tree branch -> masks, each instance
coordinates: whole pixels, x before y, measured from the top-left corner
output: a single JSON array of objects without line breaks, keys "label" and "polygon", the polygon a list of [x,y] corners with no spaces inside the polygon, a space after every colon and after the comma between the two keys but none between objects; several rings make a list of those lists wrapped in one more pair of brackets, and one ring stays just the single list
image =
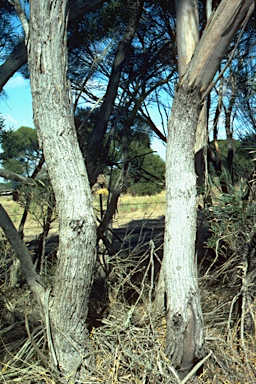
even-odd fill
[{"label": "tree branch", "polygon": [[[21,67],[27,63],[27,50],[25,44],[25,39],[22,39],[17,45],[9,56],[6,60],[0,67],[0,93],[3,88],[8,81]],[[77,1],[71,0],[69,2],[70,13],[69,16],[69,22],[77,18],[78,16],[96,9],[94,8],[103,4],[107,0],[86,0],[88,1],[80,0]]]},{"label": "tree branch", "polygon": [[142,15],[144,0],[135,0],[128,11],[130,15],[126,28],[118,46],[113,63],[110,77],[105,96],[93,130],[89,138],[87,148],[87,153],[86,157],[87,169],[90,181],[94,183],[95,176],[93,178],[94,170],[94,165],[93,160],[95,156],[95,150],[99,151],[100,146],[102,142],[107,129],[108,122],[112,111],[117,93],[121,75],[126,57],[128,53],[141,16]]},{"label": "tree branch", "polygon": [[0,92],[1,92],[3,88],[8,81],[22,66],[26,64],[27,60],[27,50],[25,45],[25,41],[24,39],[20,41],[6,60],[0,67]]},{"label": "tree branch", "polygon": [[152,130],[158,137],[160,139],[165,143],[167,142],[167,138],[166,137],[157,127],[150,117],[151,116],[147,116],[141,108],[140,110],[140,114],[138,115],[138,119],[146,124],[148,124]]},{"label": "tree branch", "polygon": [[20,182],[21,182],[24,184],[32,186],[35,185],[35,182],[30,178],[25,177],[17,174],[11,171],[3,169],[0,168],[0,177],[2,177],[8,180],[14,180]]},{"label": "tree branch", "polygon": [[22,241],[13,223],[4,208],[0,205],[0,227],[4,230],[5,235],[19,259],[21,264],[22,272],[26,279],[32,291],[36,294],[37,298],[41,303],[45,290],[41,278],[36,272],[29,252],[28,250]]},{"label": "tree branch", "polygon": [[29,30],[29,24],[24,10],[21,5],[20,0],[14,0],[14,6],[18,16],[21,22],[25,33],[26,39],[28,38]]}]

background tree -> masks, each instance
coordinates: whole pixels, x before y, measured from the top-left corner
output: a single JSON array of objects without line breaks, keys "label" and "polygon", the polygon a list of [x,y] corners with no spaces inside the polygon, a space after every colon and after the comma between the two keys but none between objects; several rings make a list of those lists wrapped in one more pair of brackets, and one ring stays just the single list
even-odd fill
[{"label": "background tree", "polygon": [[30,176],[32,171],[35,167],[39,159],[41,152],[39,148],[37,134],[36,130],[28,127],[21,127],[16,130],[6,130],[2,129],[0,133],[0,139],[2,148],[2,152],[0,156],[0,159],[4,168],[8,170],[12,171],[24,176]]},{"label": "background tree", "polygon": [[[98,142],[93,146],[102,149],[91,156],[94,172],[102,172],[111,141],[115,141],[115,135],[116,127],[127,131],[127,127],[142,113],[144,118],[144,123],[148,124],[146,110],[147,105],[158,105],[160,88],[163,94],[166,85],[166,93],[170,93],[172,87],[168,85],[168,80],[174,76],[175,58],[173,54],[172,45],[169,41],[174,39],[170,25],[169,13],[156,3],[146,3],[141,17],[133,24],[136,17],[135,12],[130,12],[129,18],[127,12],[127,3],[130,7],[132,2],[126,3],[113,1],[105,4],[98,12],[85,15],[83,19],[71,29],[69,38],[70,68],[71,83],[77,97],[77,103],[92,104],[99,106],[96,120],[88,142]],[[129,42],[122,54],[123,45],[126,38],[126,32],[133,30],[129,37]],[[120,54],[125,55],[117,69],[114,68]],[[156,134],[164,136],[152,123],[149,128],[154,128]],[[102,108],[108,111],[103,125]],[[90,152],[89,144],[87,144],[87,157]],[[81,33],[78,40],[77,33],[78,27]],[[142,12],[141,5],[136,12]],[[89,182],[94,183],[95,176]],[[75,69],[79,67],[79,75]],[[97,86],[100,80],[101,88]],[[86,115],[83,121],[86,125]],[[102,26],[99,32],[98,25]],[[112,67],[112,73],[110,69],[110,62]],[[101,159],[98,158],[102,151]],[[157,18],[158,24],[154,23]],[[82,39],[83,44],[79,44]]]},{"label": "background tree", "polygon": [[[98,174],[103,172],[109,162],[108,156],[111,149],[118,141],[122,130],[122,148],[123,153],[121,178],[118,183],[108,205],[111,212],[115,212],[119,195],[123,189],[123,180],[127,178],[128,162],[127,152],[129,139],[132,135],[132,129],[135,119],[139,118],[153,130],[161,139],[166,140],[164,134],[158,129],[150,118],[147,106],[155,104],[160,111],[162,107],[167,111],[166,104],[159,102],[159,92],[166,93],[166,101],[173,88],[168,81],[175,76],[175,57],[172,45],[174,38],[171,25],[173,18],[170,12],[157,3],[145,3],[143,10],[141,2],[121,2],[113,1],[105,4],[98,12],[85,15],[70,31],[69,40],[69,52],[70,64],[70,72],[71,83],[77,97],[76,104],[92,104],[96,106],[95,113],[94,127],[84,143],[80,145],[88,166],[94,171],[89,173],[90,184],[93,185]],[[89,113],[79,125],[79,136],[82,137],[87,117],[91,122],[91,113]],[[106,223],[112,217],[107,209],[106,214]],[[127,13],[127,6],[134,7],[134,12]],[[82,34],[77,40],[77,30]],[[101,88],[97,86],[99,78],[101,83]],[[92,148],[97,148],[97,152],[93,153]],[[121,57],[121,63],[115,68]],[[79,75],[75,69],[79,67]],[[101,29],[97,31],[100,23]],[[79,44],[82,39],[83,45]]]},{"label": "background tree", "polygon": [[130,177],[130,187],[128,184],[126,191],[131,194],[135,196],[140,196],[147,195],[151,196],[159,193],[164,190],[165,186],[165,164],[159,155],[152,153],[146,152],[143,153],[131,160]]}]

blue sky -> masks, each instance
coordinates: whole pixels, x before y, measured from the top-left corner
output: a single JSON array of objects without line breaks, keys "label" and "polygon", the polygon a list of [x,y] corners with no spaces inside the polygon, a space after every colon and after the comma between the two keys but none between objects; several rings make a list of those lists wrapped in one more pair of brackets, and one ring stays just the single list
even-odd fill
[{"label": "blue sky", "polygon": [[6,127],[12,127],[16,129],[22,126],[34,127],[33,120],[32,103],[32,99],[30,89],[30,84],[29,80],[24,79],[20,74],[15,74],[9,81],[4,88],[5,93],[7,97],[1,97],[0,102],[0,113],[4,116]]},{"label": "blue sky", "polygon": [[[22,75],[16,73],[8,82],[4,88],[5,93],[7,97],[0,98],[0,112],[3,116],[5,120],[6,127],[11,127],[17,130],[20,126],[34,127],[33,119],[32,102],[32,98],[30,88],[30,84],[29,80],[24,79]],[[159,139],[155,138],[152,142],[152,149],[158,153],[164,160],[166,151],[165,147]],[[156,125],[159,125],[157,113],[156,114],[152,108],[152,118]]]}]

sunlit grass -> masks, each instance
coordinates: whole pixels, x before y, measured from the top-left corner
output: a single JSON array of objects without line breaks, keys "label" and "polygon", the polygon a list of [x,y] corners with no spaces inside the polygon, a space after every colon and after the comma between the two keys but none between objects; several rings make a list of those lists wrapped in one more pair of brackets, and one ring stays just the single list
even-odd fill
[{"label": "sunlit grass", "polygon": [[[151,218],[156,218],[165,214],[165,191],[155,196],[141,196],[121,195],[118,204],[118,208],[114,218],[113,226],[117,227],[125,224],[132,220],[135,220]],[[5,210],[6,210],[17,230],[18,230],[24,209],[18,202],[13,201],[11,195],[6,197],[1,197],[0,202]],[[29,238],[37,236],[42,232],[42,221],[41,214],[38,209],[33,213],[29,213],[25,226],[24,232],[25,238]],[[97,194],[94,198],[94,202],[95,212],[98,217],[100,217],[100,198]],[[56,219],[52,224],[52,229],[51,233],[58,231],[58,222]],[[103,210],[106,210],[107,201],[107,197],[103,195]]]},{"label": "sunlit grass", "polygon": [[[22,217],[24,211],[24,207],[18,202],[13,201],[12,196],[1,196],[0,203],[6,211],[13,223],[16,229],[18,230]],[[28,215],[25,226],[24,231],[24,239],[38,236],[42,232],[43,220],[39,218],[41,217],[39,210],[33,213],[31,211]],[[57,220],[52,223],[52,231],[56,231],[58,226]]]},{"label": "sunlit grass", "polygon": [[[165,215],[165,192],[152,196],[134,196],[125,194],[120,196],[118,203],[117,211],[114,218],[113,223],[115,227],[125,224],[132,220],[137,220],[141,219],[154,218]],[[97,215],[100,216],[100,207],[99,196],[94,196],[94,202],[95,210]],[[103,210],[107,209],[106,208],[107,202],[107,198],[103,196]]]}]

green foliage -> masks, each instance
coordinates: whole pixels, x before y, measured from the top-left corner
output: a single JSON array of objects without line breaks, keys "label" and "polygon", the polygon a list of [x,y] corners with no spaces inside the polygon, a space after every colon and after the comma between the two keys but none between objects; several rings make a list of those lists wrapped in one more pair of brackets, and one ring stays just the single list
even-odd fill
[{"label": "green foliage", "polygon": [[225,246],[219,251],[225,253],[225,257],[236,252],[241,252],[247,241],[247,237],[253,232],[254,233],[256,206],[254,202],[255,196],[255,184],[251,185],[250,197],[248,199],[248,186],[246,181],[238,181],[234,187],[230,187],[230,192],[227,194],[222,194],[214,198],[213,204],[208,209],[207,216],[210,223],[212,235],[208,242],[210,246],[214,249],[218,248],[221,244],[221,240],[225,242]]},{"label": "green foliage", "polygon": [[[253,140],[248,137],[245,137],[238,140],[233,140],[233,148],[234,154],[233,161],[234,177],[235,181],[239,181],[241,177],[246,178],[251,174],[253,167],[253,163],[252,161],[253,157],[251,151],[256,148],[256,139]],[[218,140],[218,144],[222,158],[222,162],[224,169],[227,169],[227,161],[228,153],[227,140]],[[223,177],[226,178],[226,176],[224,173]]]},{"label": "green foliage", "polygon": [[131,184],[126,191],[133,195],[155,195],[162,191],[164,188],[165,163],[160,157],[152,152],[144,154],[146,155],[140,156],[134,159],[134,161],[131,167],[130,184]]},{"label": "green foliage", "polygon": [[0,182],[0,190],[12,189],[12,182],[10,181],[6,182]]},{"label": "green foliage", "polygon": [[[164,189],[165,162],[157,155],[153,153],[150,144],[152,132],[148,126],[135,119],[132,125],[127,128],[122,123],[116,124],[115,134],[115,138],[110,146],[107,161],[107,166],[112,167],[107,169],[107,173],[112,173],[112,185],[115,185],[115,182],[118,178],[125,156],[129,165],[128,177],[125,181],[124,191],[136,195],[154,195],[160,192]],[[79,142],[82,152],[85,151],[88,139],[93,129],[94,124],[100,109],[95,109],[91,114],[89,109],[78,108],[75,116],[75,120]]]},{"label": "green foliage", "polygon": [[124,20],[128,18],[128,16],[125,2],[118,0],[112,0],[107,2],[101,7],[92,12],[87,13],[78,18],[71,23],[69,30],[69,39],[68,41],[70,48],[74,49],[89,43],[94,42],[94,43],[109,36],[113,31],[117,32],[118,29],[123,26]]},{"label": "green foliage", "polygon": [[[160,192],[164,189],[165,171],[165,163],[158,155],[154,154],[151,148],[151,132],[148,126],[135,119],[132,126],[127,130],[121,126],[117,128],[115,146],[113,149],[113,156],[112,161],[118,164],[122,165],[124,160],[127,162],[127,166],[129,170],[126,178],[123,192],[129,193],[133,195],[154,195]],[[117,178],[120,171],[116,169],[115,178]]]},{"label": "green foliage", "polygon": [[37,134],[36,130],[31,128],[25,127],[20,127],[17,131],[1,129],[0,134],[1,145],[3,151],[0,156],[0,159],[4,168],[19,174],[28,176],[35,165],[40,154],[38,143]]}]

